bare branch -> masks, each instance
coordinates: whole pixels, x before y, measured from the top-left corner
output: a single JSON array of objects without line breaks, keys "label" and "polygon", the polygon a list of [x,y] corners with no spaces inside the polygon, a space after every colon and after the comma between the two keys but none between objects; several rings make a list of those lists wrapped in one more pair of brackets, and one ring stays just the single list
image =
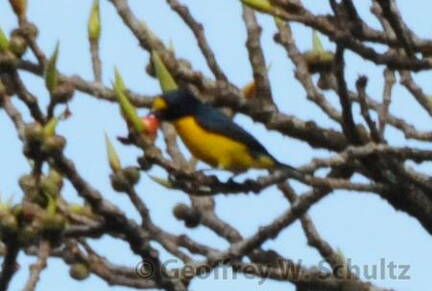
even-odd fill
[{"label": "bare branch", "polygon": [[39,245],[38,255],[37,262],[31,265],[30,268],[30,276],[23,290],[27,291],[31,291],[35,290],[37,283],[39,280],[41,272],[46,268],[47,264],[47,260],[49,256],[50,250],[50,245],[49,241],[45,240],[42,240]]}]

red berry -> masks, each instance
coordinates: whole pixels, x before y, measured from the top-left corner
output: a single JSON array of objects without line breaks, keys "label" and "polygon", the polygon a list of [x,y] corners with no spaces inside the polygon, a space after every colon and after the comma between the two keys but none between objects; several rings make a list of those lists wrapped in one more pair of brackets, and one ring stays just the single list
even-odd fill
[{"label": "red berry", "polygon": [[159,120],[154,114],[150,114],[142,118],[142,120],[146,129],[147,133],[153,141],[155,139],[157,134],[157,130],[159,127]]}]

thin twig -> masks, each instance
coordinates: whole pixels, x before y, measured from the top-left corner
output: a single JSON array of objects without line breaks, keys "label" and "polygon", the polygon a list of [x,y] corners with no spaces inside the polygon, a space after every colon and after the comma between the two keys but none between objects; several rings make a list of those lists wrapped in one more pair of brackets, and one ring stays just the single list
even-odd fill
[{"label": "thin twig", "polygon": [[358,92],[358,96],[360,103],[361,113],[367,124],[369,128],[371,137],[374,141],[378,143],[381,141],[381,137],[378,131],[375,123],[372,119],[369,113],[369,111],[366,102],[366,93],[367,77],[365,76],[361,76],[357,79],[356,86]]},{"label": "thin twig", "polygon": [[208,66],[211,70],[217,80],[222,81],[229,82],[226,76],[218,64],[215,56],[206,39],[204,31],[204,27],[201,23],[197,22],[190,12],[187,6],[183,5],[176,0],[166,0],[170,6],[183,20],[186,23],[193,33],[200,49],[202,53],[206,60]]},{"label": "thin twig", "polygon": [[51,247],[50,246],[50,242],[47,240],[41,240],[39,244],[39,246],[37,262],[31,265],[30,268],[30,275],[26,284],[23,290],[27,291],[31,291],[35,290],[37,284],[40,278],[40,275],[42,271],[46,268],[47,264],[47,260],[49,256]]},{"label": "thin twig", "polygon": [[395,79],[394,72],[388,69],[384,69],[384,74],[385,84],[383,94],[383,99],[381,107],[381,109],[379,112],[379,130],[380,136],[384,139],[386,125],[388,121],[389,117],[389,108],[391,103],[392,89],[395,82]]},{"label": "thin twig", "polygon": [[253,76],[256,83],[258,99],[258,102],[261,102],[261,106],[273,104],[273,100],[269,77],[263,50],[260,43],[261,34],[262,28],[258,23],[255,14],[254,10],[243,4],[243,19],[246,26],[247,34],[246,47],[248,51],[249,57],[253,72]]}]

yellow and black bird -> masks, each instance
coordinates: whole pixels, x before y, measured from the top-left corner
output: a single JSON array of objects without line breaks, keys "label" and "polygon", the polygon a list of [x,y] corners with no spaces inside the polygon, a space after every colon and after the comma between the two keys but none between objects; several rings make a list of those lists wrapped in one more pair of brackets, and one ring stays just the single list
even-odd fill
[{"label": "yellow and black bird", "polygon": [[152,104],[152,113],[156,115],[159,119],[167,121],[173,124],[177,132],[194,157],[208,164],[213,167],[231,171],[235,173],[240,173],[252,168],[259,169],[266,169],[271,170],[281,168],[297,172],[294,168],[279,162],[250,134],[234,122],[222,112],[207,104],[203,103],[199,100],[188,90],[174,90],[166,93],[160,96],[155,98]]}]

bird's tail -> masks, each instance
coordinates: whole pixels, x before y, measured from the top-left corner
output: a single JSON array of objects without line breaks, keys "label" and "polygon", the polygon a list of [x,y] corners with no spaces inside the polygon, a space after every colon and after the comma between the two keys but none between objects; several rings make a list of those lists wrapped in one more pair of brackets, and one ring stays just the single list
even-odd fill
[{"label": "bird's tail", "polygon": [[287,173],[294,178],[301,180],[304,178],[305,175],[306,174],[289,165],[276,161],[276,163],[275,170],[279,170]]}]

